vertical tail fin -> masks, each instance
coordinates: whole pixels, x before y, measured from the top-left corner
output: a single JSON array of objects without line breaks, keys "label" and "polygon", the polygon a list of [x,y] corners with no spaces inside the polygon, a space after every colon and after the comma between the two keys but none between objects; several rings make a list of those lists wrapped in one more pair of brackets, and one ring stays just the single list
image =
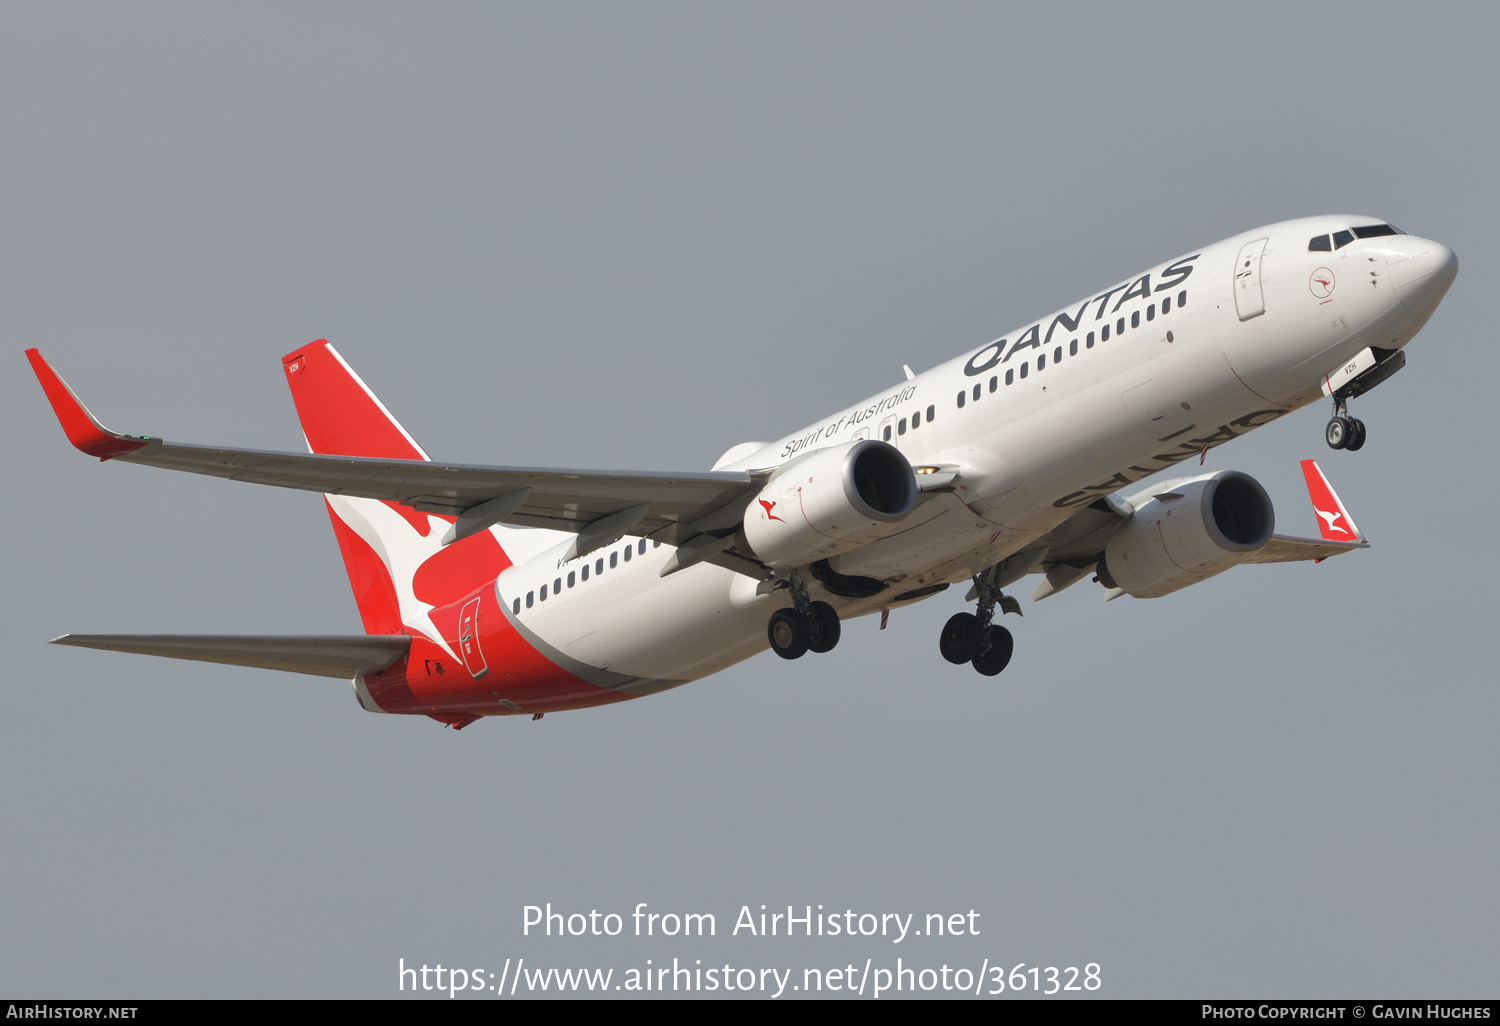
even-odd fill
[{"label": "vertical tail fin", "polygon": [[318,454],[429,461],[429,457],[327,340],[318,340],[283,357],[283,365],[309,450]]},{"label": "vertical tail fin", "polygon": [[[431,619],[433,609],[448,605],[496,577],[510,563],[491,532],[481,532],[444,547],[440,540],[454,518],[425,513],[397,503],[325,493],[324,497],[366,633],[371,634],[420,633],[440,644],[454,633]],[[283,367],[309,450],[314,453],[388,459],[428,460],[429,456],[326,340],[318,340],[283,357]]]}]

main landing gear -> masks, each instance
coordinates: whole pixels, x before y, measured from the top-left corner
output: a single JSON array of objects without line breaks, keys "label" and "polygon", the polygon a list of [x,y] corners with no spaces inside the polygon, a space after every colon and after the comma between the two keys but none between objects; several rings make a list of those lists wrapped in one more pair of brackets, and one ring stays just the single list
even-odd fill
[{"label": "main landing gear", "polygon": [[1366,440],[1366,427],[1362,420],[1348,416],[1346,398],[1334,397],[1334,415],[1327,425],[1325,431],[1325,439],[1330,448],[1356,451],[1363,447]]},{"label": "main landing gear", "polygon": [[940,650],[944,658],[954,664],[971,663],[978,672],[987,676],[996,676],[1005,669],[1013,654],[1015,640],[1007,628],[991,623],[997,603],[1003,612],[1021,613],[1016,598],[1004,595],[993,583],[999,570],[997,565],[974,578],[978,599],[977,614],[961,612],[950,618],[940,634]]},{"label": "main landing gear", "polygon": [[789,578],[794,607],[780,609],[773,613],[768,622],[768,636],[772,650],[782,658],[797,659],[807,652],[824,653],[832,650],[838,643],[841,633],[841,625],[836,612],[830,604],[820,601],[810,601],[805,584],[794,570]]}]

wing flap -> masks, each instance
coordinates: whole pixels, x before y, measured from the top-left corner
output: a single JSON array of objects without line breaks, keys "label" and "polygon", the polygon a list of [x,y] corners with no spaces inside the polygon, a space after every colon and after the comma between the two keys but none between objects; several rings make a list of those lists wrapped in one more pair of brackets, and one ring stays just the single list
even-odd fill
[{"label": "wing flap", "polygon": [[384,670],[402,657],[410,647],[410,637],[402,635],[371,636],[180,635],[69,635],[53,639],[52,644],[277,670],[339,678],[347,680]]}]

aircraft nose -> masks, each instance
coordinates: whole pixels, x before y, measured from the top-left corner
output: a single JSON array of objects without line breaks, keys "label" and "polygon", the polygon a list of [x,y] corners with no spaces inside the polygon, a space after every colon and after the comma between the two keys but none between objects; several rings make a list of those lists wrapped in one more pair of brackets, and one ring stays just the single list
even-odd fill
[{"label": "aircraft nose", "polygon": [[1399,236],[1390,239],[1386,247],[1390,280],[1400,300],[1406,305],[1431,305],[1440,300],[1456,277],[1458,262],[1454,252],[1440,243],[1414,236]]}]

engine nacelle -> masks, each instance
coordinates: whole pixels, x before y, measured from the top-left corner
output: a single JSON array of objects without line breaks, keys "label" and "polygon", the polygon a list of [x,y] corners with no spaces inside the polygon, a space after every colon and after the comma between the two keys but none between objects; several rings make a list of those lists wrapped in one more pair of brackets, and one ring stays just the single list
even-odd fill
[{"label": "engine nacelle", "polygon": [[778,468],[746,511],[742,530],[746,544],[761,561],[772,567],[799,567],[852,549],[886,534],[910,513],[918,496],[913,468],[901,452],[887,442],[865,439],[817,450]]},{"label": "engine nacelle", "polygon": [[1160,484],[1108,540],[1099,571],[1100,580],[1137,598],[1160,597],[1228,570],[1265,546],[1274,531],[1274,510],[1265,489],[1249,475],[1234,470]]}]

